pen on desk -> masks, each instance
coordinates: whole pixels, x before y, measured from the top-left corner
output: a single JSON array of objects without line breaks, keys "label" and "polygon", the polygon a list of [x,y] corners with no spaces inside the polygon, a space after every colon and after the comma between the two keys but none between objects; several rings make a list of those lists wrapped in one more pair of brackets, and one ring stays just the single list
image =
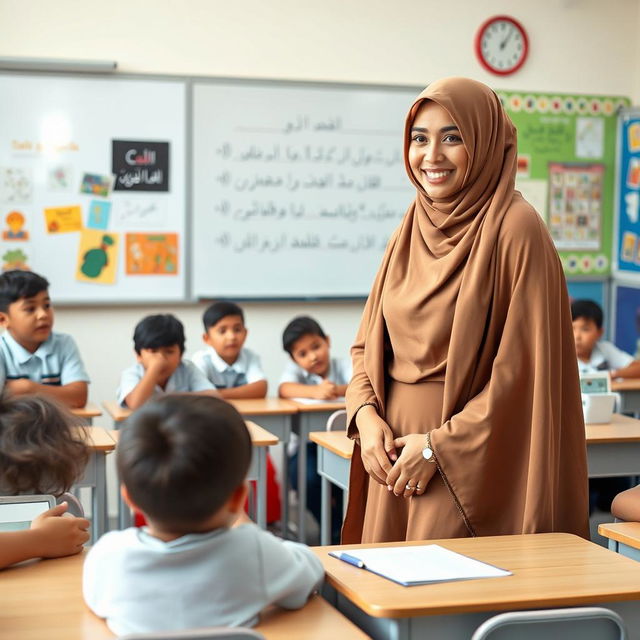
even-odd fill
[{"label": "pen on desk", "polygon": [[362,568],[366,568],[364,562],[358,558],[349,554],[342,552],[337,557],[341,560],[347,563],[362,569]]}]

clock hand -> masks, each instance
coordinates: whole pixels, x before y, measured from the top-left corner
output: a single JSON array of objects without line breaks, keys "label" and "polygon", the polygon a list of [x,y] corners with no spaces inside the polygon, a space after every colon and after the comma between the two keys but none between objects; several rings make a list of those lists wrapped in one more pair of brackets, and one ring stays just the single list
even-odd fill
[{"label": "clock hand", "polygon": [[513,35],[513,31],[511,29],[505,39],[501,41],[500,46],[500,50],[503,50],[511,37]]}]

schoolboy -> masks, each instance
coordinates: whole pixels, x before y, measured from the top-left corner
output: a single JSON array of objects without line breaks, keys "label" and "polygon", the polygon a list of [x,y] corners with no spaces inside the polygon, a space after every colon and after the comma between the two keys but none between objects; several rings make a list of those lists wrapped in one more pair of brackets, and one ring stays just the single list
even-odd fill
[{"label": "schoolboy", "polygon": [[640,377],[640,362],[608,341],[601,339],[603,334],[603,310],[595,301],[582,299],[571,302],[571,308],[574,337],[579,370],[580,374],[601,371],[610,371],[612,378],[631,378]]},{"label": "schoolboy", "polygon": [[0,339],[0,382],[8,392],[17,395],[43,393],[72,408],[82,407],[86,404],[89,379],[74,340],[71,336],[52,331],[54,319],[53,307],[48,292],[49,283],[45,278],[32,272],[23,270],[11,270],[0,275],[0,326],[5,330]]},{"label": "schoolboy", "polygon": [[137,363],[123,371],[117,395],[120,404],[131,409],[137,409],[154,396],[165,393],[199,393],[211,395],[218,395],[213,386],[193,363],[183,358],[185,343],[184,329],[182,323],[171,314],[158,314],[145,317],[136,325],[133,337]]},{"label": "schoolboy", "polygon": [[262,609],[272,603],[291,609],[302,607],[323,578],[323,567],[313,553],[303,544],[282,541],[247,521],[235,527],[246,496],[245,478],[251,459],[251,441],[242,418],[232,406],[217,398],[167,396],[148,404],[132,416],[122,434],[116,455],[124,499],[145,515],[149,527],[106,533],[89,552],[84,568],[83,593],[88,605],[117,635],[214,626],[254,626]]},{"label": "schoolboy", "polygon": [[208,306],[203,315],[204,332],[203,339],[208,348],[196,352],[192,357],[192,361],[218,390],[221,397],[230,399],[251,398],[265,398],[267,391],[267,381],[258,355],[243,346],[248,332],[244,322],[244,313],[239,306],[231,302],[220,301]]},{"label": "schoolboy", "polygon": [[[312,398],[320,400],[334,400],[345,395],[352,373],[352,367],[349,359],[330,358],[330,338],[326,335],[317,321],[307,315],[294,318],[283,331],[283,348],[291,358],[280,380],[279,395],[284,398]],[[321,518],[321,480],[317,472],[317,444],[308,441],[307,445],[307,507],[319,523]],[[332,490],[332,543],[338,543],[342,518],[342,491]],[[298,451],[294,444],[289,462],[289,477],[292,488],[298,490]]]}]

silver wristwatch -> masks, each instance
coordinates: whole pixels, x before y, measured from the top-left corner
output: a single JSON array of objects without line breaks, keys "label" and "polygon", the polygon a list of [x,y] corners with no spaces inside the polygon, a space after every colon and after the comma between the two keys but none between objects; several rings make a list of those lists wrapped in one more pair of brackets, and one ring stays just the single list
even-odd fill
[{"label": "silver wristwatch", "polygon": [[425,446],[422,451],[423,458],[429,462],[434,463],[436,462],[436,458],[435,453],[431,445],[431,440],[430,433],[426,433],[426,439]]}]

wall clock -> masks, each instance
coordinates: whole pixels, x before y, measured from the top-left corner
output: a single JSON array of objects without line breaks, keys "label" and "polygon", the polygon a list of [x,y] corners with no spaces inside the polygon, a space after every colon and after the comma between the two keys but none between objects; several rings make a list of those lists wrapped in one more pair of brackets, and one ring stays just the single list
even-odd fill
[{"label": "wall clock", "polygon": [[525,29],[518,21],[511,17],[502,15],[489,18],[481,25],[476,35],[475,46],[476,54],[480,62],[489,72],[499,75],[510,75],[522,67],[528,55],[528,38]]}]

